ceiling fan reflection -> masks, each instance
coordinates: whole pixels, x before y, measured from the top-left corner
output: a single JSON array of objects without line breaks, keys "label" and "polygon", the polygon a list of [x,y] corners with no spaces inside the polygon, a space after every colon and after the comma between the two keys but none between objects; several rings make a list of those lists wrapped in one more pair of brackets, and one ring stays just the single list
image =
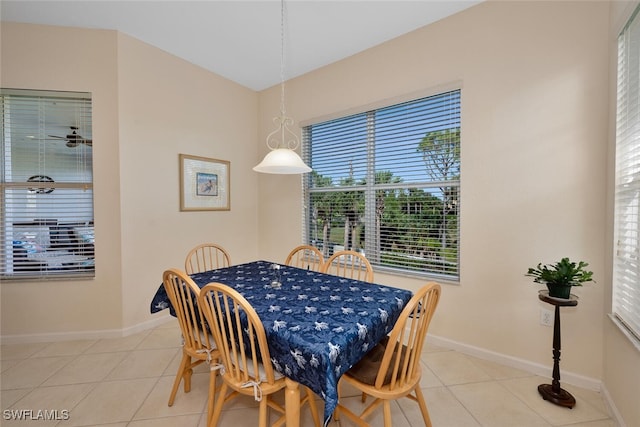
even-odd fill
[{"label": "ceiling fan reflection", "polygon": [[[75,126],[71,126],[69,127],[73,131],[65,136],[49,135],[48,134],[48,138],[38,140],[50,140],[57,141],[62,140],[66,141],[66,147],[75,147],[80,144],[84,144],[92,148],[92,139],[85,138],[76,132],[79,128]],[[32,137],[27,137],[33,139],[39,139]]]},{"label": "ceiling fan reflection", "polygon": [[67,147],[75,147],[79,144],[84,144],[88,146],[92,146],[92,140],[83,137],[77,133],[78,127],[70,126],[72,133],[67,135],[64,137],[53,135],[47,135],[50,137],[55,139],[66,140]]}]

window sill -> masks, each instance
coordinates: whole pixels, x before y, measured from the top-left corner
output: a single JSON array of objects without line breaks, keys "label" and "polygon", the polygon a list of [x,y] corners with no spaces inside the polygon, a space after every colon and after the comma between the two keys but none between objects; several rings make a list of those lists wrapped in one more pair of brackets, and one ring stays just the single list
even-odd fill
[{"label": "window sill", "polygon": [[373,267],[375,272],[379,272],[383,274],[387,274],[392,275],[405,277],[415,279],[435,281],[441,284],[454,285],[460,285],[459,281],[443,275],[439,275],[431,273],[423,273],[416,271],[403,270],[386,266],[374,265]]},{"label": "window sill", "polygon": [[625,324],[612,314],[607,315],[611,320],[620,330],[627,338],[636,349],[640,353],[640,339],[631,332]]}]

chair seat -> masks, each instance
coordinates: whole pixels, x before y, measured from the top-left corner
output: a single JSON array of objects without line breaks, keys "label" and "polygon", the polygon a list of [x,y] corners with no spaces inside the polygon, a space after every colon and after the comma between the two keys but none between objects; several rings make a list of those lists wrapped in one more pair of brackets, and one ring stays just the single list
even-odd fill
[{"label": "chair seat", "polygon": [[[357,363],[349,370],[346,374],[352,377],[360,382],[371,386],[375,385],[377,377],[388,342],[388,337],[385,337]],[[393,371],[389,369],[386,374],[382,386],[387,385],[391,382]],[[391,359],[390,366],[394,366],[399,351],[396,349]],[[402,355],[407,354],[407,348],[403,345]],[[400,363],[403,364],[404,356]]]},{"label": "chair seat", "polygon": [[209,353],[209,354],[215,351],[217,351],[217,347],[215,342],[213,336],[210,331],[204,331],[200,330],[199,333],[199,337],[200,335],[201,342],[206,342],[210,343],[208,349],[202,348],[204,349],[196,350],[196,353]]},{"label": "chair seat", "polygon": [[[254,369],[252,364],[248,364],[247,369],[247,373],[250,377],[255,378],[261,382],[267,381],[267,377],[264,365],[260,362],[258,365],[258,375],[255,374]],[[275,382],[281,379],[284,378],[284,375],[274,369],[273,372]]]}]

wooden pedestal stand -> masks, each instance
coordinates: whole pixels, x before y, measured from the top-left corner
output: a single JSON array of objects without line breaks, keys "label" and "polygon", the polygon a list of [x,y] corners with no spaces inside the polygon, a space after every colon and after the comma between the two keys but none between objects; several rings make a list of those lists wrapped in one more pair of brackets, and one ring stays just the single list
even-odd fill
[{"label": "wooden pedestal stand", "polygon": [[559,365],[561,345],[560,318],[560,307],[567,306],[576,306],[578,303],[576,295],[570,295],[570,299],[558,298],[549,296],[548,291],[541,291],[539,294],[539,299],[555,306],[553,345],[553,355],[554,363],[553,367],[552,384],[542,384],[538,386],[538,390],[543,399],[564,407],[573,408],[576,402],[574,397],[567,391],[561,388],[560,383],[560,372]]}]

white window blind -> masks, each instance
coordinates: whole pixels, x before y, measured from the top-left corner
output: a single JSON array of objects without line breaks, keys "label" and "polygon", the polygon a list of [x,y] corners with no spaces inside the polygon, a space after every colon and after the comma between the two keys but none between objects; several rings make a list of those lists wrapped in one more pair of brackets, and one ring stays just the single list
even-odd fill
[{"label": "white window blind", "polygon": [[640,155],[640,22],[637,9],[618,39],[618,68],[617,91],[615,220],[613,296],[613,314],[636,338],[640,339]]},{"label": "white window blind", "polygon": [[92,110],[90,94],[78,93],[33,91],[2,89],[0,93],[2,124],[0,196],[2,200],[0,220],[0,279],[41,279],[45,278],[94,275],[94,245],[92,151]]},{"label": "white window blind", "polygon": [[453,280],[459,279],[460,95],[460,89],[436,95],[307,126],[303,130],[304,158],[314,170],[305,177],[305,240],[320,249],[327,257],[337,250],[348,249],[362,252],[375,267],[405,272],[431,275]]}]

